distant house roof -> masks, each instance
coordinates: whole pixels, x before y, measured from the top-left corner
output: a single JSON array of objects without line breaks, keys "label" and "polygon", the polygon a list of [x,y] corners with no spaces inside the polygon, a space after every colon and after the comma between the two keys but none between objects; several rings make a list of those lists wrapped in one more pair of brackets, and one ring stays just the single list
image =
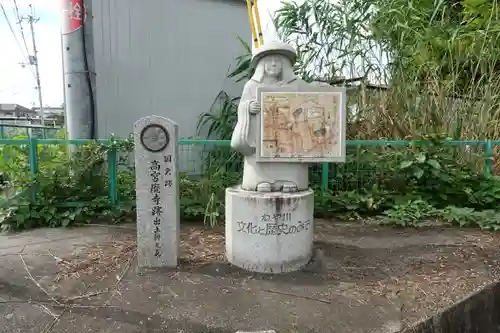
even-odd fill
[{"label": "distant house roof", "polygon": [[29,108],[27,108],[18,104],[2,103],[0,103],[0,112],[4,113],[9,112],[16,113],[14,114],[19,115],[35,114],[37,113],[33,110]]},{"label": "distant house roof", "polygon": [[[62,106],[48,106],[44,107],[44,114],[47,115],[64,115],[65,111],[64,107]],[[33,110],[38,114],[40,111],[40,107],[33,107],[32,110]]]}]

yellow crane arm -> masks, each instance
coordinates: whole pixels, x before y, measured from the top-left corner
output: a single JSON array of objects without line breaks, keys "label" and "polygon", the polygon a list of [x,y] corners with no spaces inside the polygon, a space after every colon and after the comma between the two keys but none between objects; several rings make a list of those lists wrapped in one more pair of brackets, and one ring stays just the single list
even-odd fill
[{"label": "yellow crane arm", "polygon": [[253,41],[255,48],[262,46],[264,42],[259,12],[258,7],[257,0],[253,0],[253,7],[251,0],[246,0],[249,18],[252,34]]}]

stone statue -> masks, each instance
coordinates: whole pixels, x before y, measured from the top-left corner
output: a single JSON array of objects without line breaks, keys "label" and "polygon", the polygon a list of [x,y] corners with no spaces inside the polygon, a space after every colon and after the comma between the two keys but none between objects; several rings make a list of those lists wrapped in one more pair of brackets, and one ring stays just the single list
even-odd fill
[{"label": "stone statue", "polygon": [[266,87],[285,86],[290,87],[292,91],[300,91],[300,88],[309,85],[324,85],[316,82],[310,84],[302,80],[294,74],[293,68],[297,55],[295,49],[288,44],[277,42],[271,42],[258,48],[252,58],[250,68],[254,73],[250,80],[245,84],[238,109],[238,117],[236,126],[232,135],[231,147],[244,155],[244,166],[242,186],[242,190],[264,192],[294,192],[307,190],[309,186],[308,175],[308,163],[269,162],[256,163],[256,126],[261,107],[257,94],[257,87]]}]

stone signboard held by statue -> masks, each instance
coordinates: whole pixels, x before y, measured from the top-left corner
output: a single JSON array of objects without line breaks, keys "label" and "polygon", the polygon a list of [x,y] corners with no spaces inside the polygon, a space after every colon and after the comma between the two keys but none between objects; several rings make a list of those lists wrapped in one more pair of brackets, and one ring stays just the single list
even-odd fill
[{"label": "stone signboard held by statue", "polygon": [[338,88],[327,86],[308,85],[304,87],[300,87],[300,91],[294,91],[292,87],[262,87],[257,89],[260,100],[261,110],[257,120],[257,132],[256,161],[273,163],[278,162],[296,163],[345,162],[345,117],[344,113],[345,95],[345,88]]}]

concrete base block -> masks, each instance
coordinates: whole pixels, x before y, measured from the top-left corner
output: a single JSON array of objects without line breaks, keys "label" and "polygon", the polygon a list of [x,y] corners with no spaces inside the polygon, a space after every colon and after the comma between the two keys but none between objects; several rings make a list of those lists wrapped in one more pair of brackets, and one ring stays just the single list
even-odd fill
[{"label": "concrete base block", "polygon": [[313,231],[314,195],[312,190],[290,193],[273,192],[269,193],[246,191],[238,187],[226,189],[226,225],[225,229],[226,243],[226,254],[228,261],[234,265],[252,272],[267,273],[279,273],[295,271],[300,269],[307,265],[312,256],[314,229]]}]

